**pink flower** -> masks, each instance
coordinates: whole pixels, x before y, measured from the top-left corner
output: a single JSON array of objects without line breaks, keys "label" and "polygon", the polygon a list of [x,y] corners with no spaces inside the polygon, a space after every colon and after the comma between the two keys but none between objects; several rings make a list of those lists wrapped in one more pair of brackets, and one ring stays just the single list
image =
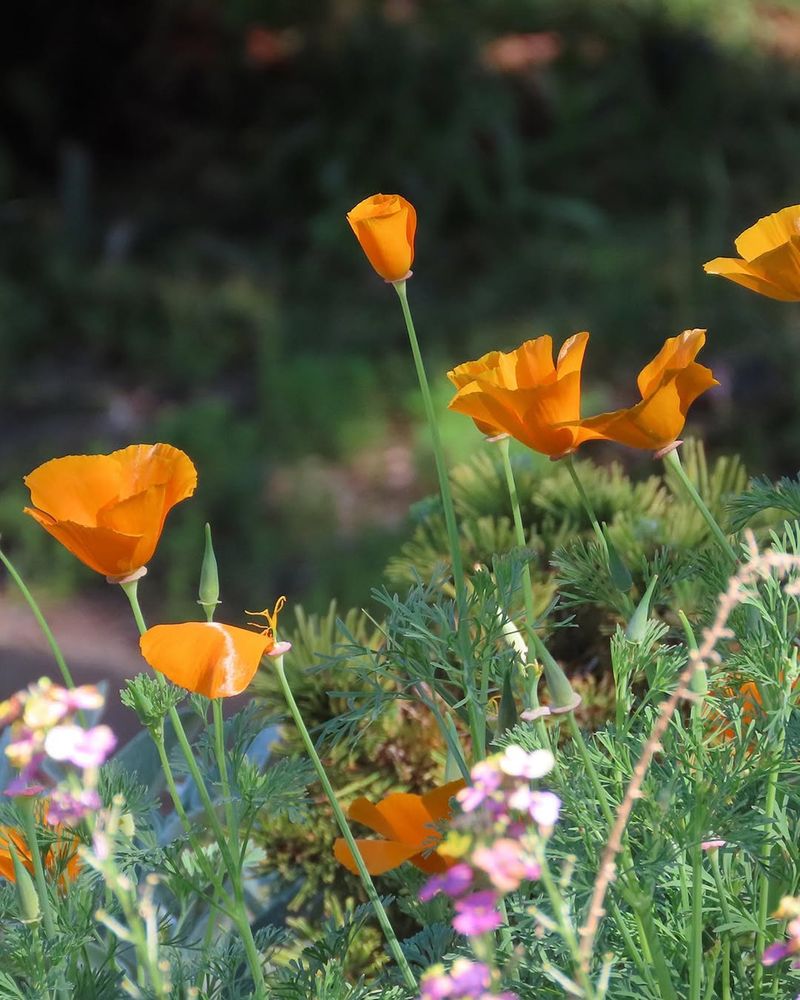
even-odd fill
[{"label": "pink flower", "polygon": [[561,801],[557,795],[548,791],[534,792],[533,800],[529,808],[529,815],[543,830],[551,830],[558,820],[561,806]]},{"label": "pink flower", "polygon": [[71,690],[57,689],[57,697],[67,708],[69,712],[85,710],[95,710],[101,708],[104,703],[104,696],[95,685],[82,685]]},{"label": "pink flower", "polygon": [[483,890],[469,895],[455,902],[456,915],[452,922],[452,926],[460,933],[470,936],[476,936],[495,929],[501,924],[502,920],[497,908],[497,897],[495,893],[488,890]]},{"label": "pink flower", "polygon": [[517,889],[522,881],[537,879],[540,874],[540,867],[525,851],[520,843],[514,840],[504,838],[498,840],[492,845],[477,848],[472,855],[472,863],[487,874],[494,887],[501,893],[507,893]]},{"label": "pink flower", "polygon": [[716,839],[714,840],[709,840],[701,842],[701,849],[705,851],[709,851],[725,847],[727,844],[726,840]]},{"label": "pink flower", "polygon": [[81,790],[76,794],[58,789],[54,789],[50,796],[47,817],[48,824],[55,826],[62,824],[73,826],[79,822],[90,812],[94,812],[101,808],[102,803],[96,790],[86,789]]},{"label": "pink flower", "polygon": [[46,753],[53,759],[59,761],[67,761],[82,769],[99,767],[105,761],[116,745],[116,738],[109,726],[101,725],[88,730],[73,724],[54,726],[46,736],[44,746]]},{"label": "pink flower", "polygon": [[471,770],[472,785],[459,791],[456,797],[464,812],[472,812],[483,803],[486,798],[499,788],[502,782],[502,776],[493,762],[486,760],[478,763]]},{"label": "pink flower", "polygon": [[472,883],[473,875],[471,868],[466,863],[460,863],[455,865],[443,874],[434,876],[426,882],[418,894],[421,901],[427,902],[440,892],[451,897],[457,897],[467,890]]}]

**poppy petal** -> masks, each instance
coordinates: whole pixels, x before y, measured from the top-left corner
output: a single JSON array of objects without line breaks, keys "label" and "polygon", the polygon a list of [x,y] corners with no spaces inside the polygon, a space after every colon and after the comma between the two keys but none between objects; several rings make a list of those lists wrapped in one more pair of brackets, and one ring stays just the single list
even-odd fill
[{"label": "poppy petal", "polygon": [[748,289],[773,299],[781,301],[796,301],[800,299],[800,295],[786,290],[772,280],[773,276],[763,273],[761,269],[744,261],[734,258],[716,258],[703,266],[706,273],[724,277]]},{"label": "poppy petal", "polygon": [[165,512],[169,511],[175,504],[192,495],[197,485],[197,472],[190,458],[181,450],[165,443],[132,445],[112,453],[109,457],[118,462],[123,489],[119,498],[125,499],[141,493],[154,486],[163,486],[165,490],[164,496]]},{"label": "poppy petal", "polygon": [[736,250],[744,260],[750,262],[788,241],[791,237],[800,235],[800,205],[794,205],[762,218],[742,233],[735,241]]},{"label": "poppy petal", "polygon": [[121,469],[110,455],[79,455],[53,459],[41,465],[24,477],[24,482],[31,492],[31,504],[55,519],[69,521],[87,526],[95,525],[96,512],[99,508],[118,498],[121,488]]},{"label": "poppy petal", "polygon": [[392,826],[378,809],[364,797],[360,797],[351,804],[348,810],[348,816],[352,821],[360,823],[375,832],[388,839],[394,839],[397,835]]},{"label": "poppy petal", "polygon": [[441,874],[447,871],[453,864],[435,851],[425,853],[420,853],[415,855],[409,859],[410,863],[425,873],[430,875]]},{"label": "poppy petal", "polygon": [[130,536],[100,527],[92,527],[64,520],[55,520],[47,514],[30,508],[24,508],[24,512],[32,517],[47,531],[88,567],[105,576],[123,576],[141,567],[144,563],[136,562],[135,555],[141,539],[138,535]]},{"label": "poppy petal", "polygon": [[466,783],[463,779],[458,779],[430,791],[422,796],[421,803],[434,822],[440,822],[447,819],[452,815],[451,800],[457,793],[465,787]]},{"label": "poppy petal", "polygon": [[140,648],[143,656],[152,668],[162,673],[177,685],[210,698],[227,697],[241,693],[251,681],[265,652],[271,643],[271,637],[236,627],[213,622],[190,622],[178,624],[153,626],[140,638]]},{"label": "poppy petal", "polygon": [[643,399],[656,390],[660,382],[668,371],[684,368],[693,362],[696,356],[705,344],[706,331],[702,329],[692,329],[667,339],[659,352],[640,372],[637,379],[637,385]]},{"label": "poppy petal", "polygon": [[405,844],[414,846],[417,852],[421,847],[431,845],[442,838],[433,825],[432,818],[422,802],[421,796],[409,793],[392,793],[377,804],[376,808],[390,825],[397,840]]},{"label": "poppy petal", "polygon": [[[368,871],[372,875],[379,875],[398,867],[417,853],[416,847],[394,841],[384,840],[355,840]],[[334,844],[334,855],[337,861],[354,874],[359,873],[351,851],[344,839],[338,838]]]}]

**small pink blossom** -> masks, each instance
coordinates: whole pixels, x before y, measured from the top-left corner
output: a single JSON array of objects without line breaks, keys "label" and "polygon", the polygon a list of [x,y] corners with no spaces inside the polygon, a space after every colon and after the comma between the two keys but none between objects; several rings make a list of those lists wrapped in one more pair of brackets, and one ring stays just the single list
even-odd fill
[{"label": "small pink blossom", "polygon": [[544,830],[551,830],[557,822],[560,814],[561,801],[557,795],[548,791],[539,791],[534,793],[533,800],[529,808],[529,816]]},{"label": "small pink blossom", "polygon": [[724,840],[720,839],[713,839],[711,840],[703,841],[700,846],[702,850],[709,851],[725,847],[728,843]]},{"label": "small pink blossom", "polygon": [[530,752],[526,751],[520,746],[513,745],[506,748],[499,760],[499,767],[506,775],[534,780],[541,778],[552,770],[555,762],[553,755],[550,751],[541,749]]},{"label": "small pink blossom", "polygon": [[48,824],[55,826],[62,824],[73,826],[80,822],[88,813],[100,810],[102,803],[98,794],[94,789],[83,789],[75,794],[55,788],[50,795],[47,817]]},{"label": "small pink blossom", "polygon": [[473,767],[470,773],[472,784],[458,792],[456,797],[464,812],[468,813],[473,811],[484,802],[486,798],[499,788],[502,782],[502,775],[492,761],[486,760],[478,763]]},{"label": "small pink blossom", "polygon": [[530,857],[518,841],[503,838],[496,841],[490,846],[479,847],[473,852],[471,860],[474,865],[486,873],[494,887],[503,894],[517,890],[523,881],[538,879],[541,869],[534,859]]},{"label": "small pink blossom", "polygon": [[497,897],[495,893],[488,890],[483,890],[469,895],[455,902],[456,915],[451,923],[454,929],[467,936],[476,936],[495,929],[502,923],[502,919],[497,909]]}]

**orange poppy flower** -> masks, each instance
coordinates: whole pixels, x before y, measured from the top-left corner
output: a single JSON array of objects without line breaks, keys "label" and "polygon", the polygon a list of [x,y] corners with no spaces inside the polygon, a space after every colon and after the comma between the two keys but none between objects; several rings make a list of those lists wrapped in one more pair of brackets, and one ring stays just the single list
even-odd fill
[{"label": "orange poppy flower", "polygon": [[800,301],[800,205],[795,205],[763,218],[740,235],[734,243],[741,258],[717,258],[703,265],[706,273],[722,276],[760,294],[782,301]]},{"label": "orange poppy flower", "polygon": [[718,383],[709,369],[695,362],[695,358],[705,342],[705,330],[696,329],[686,331],[666,341],[658,355],[640,371],[637,382],[642,398],[640,402],[632,407],[602,414],[583,421],[584,427],[607,439],[636,448],[660,450],[675,442],[683,429],[689,407],[703,393]]},{"label": "orange poppy flower", "polygon": [[[61,837],[49,847],[44,859],[44,868],[51,873],[58,871],[62,873],[61,879],[67,881],[74,880],[81,868],[81,862],[77,852],[77,840],[71,836]],[[0,876],[11,882],[15,881],[14,869],[8,842],[12,842],[19,858],[29,871],[33,873],[33,863],[31,854],[26,841],[20,831],[10,827],[0,826]]]},{"label": "orange poppy flower", "polygon": [[234,626],[212,622],[187,622],[178,624],[158,625],[150,628],[141,636],[140,647],[143,657],[153,669],[163,674],[178,686],[210,698],[228,697],[238,695],[247,688],[255,673],[263,656],[275,647],[274,635],[269,632],[256,633]]},{"label": "orange poppy flower", "polygon": [[31,505],[24,510],[87,566],[109,578],[124,578],[142,569],[152,557],[160,537],[167,514],[174,505],[192,495],[196,487],[197,475],[194,465],[185,453],[167,444],[144,445],[140,444],[105,455],[70,456],[49,461],[35,469],[24,480],[31,493]]},{"label": "orange poppy flower", "polygon": [[379,275],[389,282],[398,282],[408,277],[414,257],[414,242],[416,227],[416,211],[413,205],[400,195],[390,195],[376,194],[362,201],[347,214],[347,219],[371,265]]},{"label": "orange poppy flower", "polygon": [[481,432],[490,436],[507,433],[534,450],[552,457],[559,457],[572,451],[586,440],[602,437],[600,433],[588,431],[580,418],[581,368],[589,334],[583,331],[565,341],[554,366],[552,337],[545,335],[528,341],[512,352],[490,352],[477,360],[461,364],[447,374],[458,391],[448,407],[472,417]]},{"label": "orange poppy flower", "polygon": [[[374,806],[365,798],[355,799],[348,812],[349,818],[362,824],[382,836],[383,840],[361,839],[356,842],[370,875],[379,875],[398,867],[407,860],[424,872],[431,874],[444,872],[456,862],[432,849],[441,841],[441,834],[434,825],[451,817],[450,799],[465,786],[464,780],[457,780],[435,789],[422,796],[408,793],[392,793]],[[338,838],[334,846],[334,857],[351,872],[357,875],[355,860],[344,839]]]}]

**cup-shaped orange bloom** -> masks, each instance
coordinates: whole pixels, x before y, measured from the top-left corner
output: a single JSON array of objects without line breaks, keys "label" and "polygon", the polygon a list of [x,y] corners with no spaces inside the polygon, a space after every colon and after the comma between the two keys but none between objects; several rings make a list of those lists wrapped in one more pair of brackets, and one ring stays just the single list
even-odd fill
[{"label": "cup-shaped orange bloom", "polygon": [[246,689],[257,670],[262,657],[276,646],[274,636],[270,631],[254,632],[234,626],[212,622],[187,622],[178,624],[158,625],[150,628],[141,636],[140,647],[143,657],[153,669],[163,674],[178,686],[210,698],[236,696]]},{"label": "cup-shaped orange bloom", "polygon": [[740,235],[734,243],[740,258],[717,258],[705,264],[704,269],[707,273],[722,276],[760,294],[782,301],[800,301],[800,205],[795,205],[763,218]]},{"label": "cup-shaped orange bloom", "polygon": [[167,514],[174,505],[192,495],[197,483],[196,468],[185,453],[167,444],[140,444],[105,455],[70,456],[49,461],[31,472],[24,480],[31,493],[31,506],[24,509],[74,555],[93,570],[112,578],[125,577],[144,567],[152,557],[160,537]]},{"label": "cup-shaped orange bloom", "polygon": [[[364,839],[355,841],[370,874],[378,875],[398,867],[407,860],[424,872],[434,875],[445,871],[456,862],[436,852],[435,847],[441,840],[441,834],[434,825],[451,818],[450,799],[465,786],[464,780],[457,780],[435,789],[422,796],[408,793],[392,793],[375,805],[363,797],[354,801],[348,811],[349,818],[366,826],[384,838],[380,840]],[[358,872],[354,858],[345,840],[340,838],[335,841],[334,852],[336,859],[354,874]]]},{"label": "cup-shaped orange bloom", "polygon": [[400,281],[408,276],[414,257],[414,241],[416,229],[416,211],[413,205],[400,195],[376,194],[362,201],[347,214],[347,219],[371,265],[379,275],[389,282]]},{"label": "cup-shaped orange bloom", "polygon": [[603,436],[587,430],[580,418],[581,392],[581,368],[589,334],[583,331],[568,339],[562,347],[554,365],[552,339],[548,334],[526,342],[512,352],[490,352],[477,360],[461,364],[447,374],[458,391],[448,407],[472,417],[481,432],[490,436],[508,434],[534,450],[552,457],[558,457],[572,451],[584,441]]},{"label": "cup-shaped orange bloom", "polygon": [[683,429],[689,408],[700,395],[718,383],[709,369],[695,362],[695,358],[705,342],[705,330],[696,329],[686,331],[666,341],[663,347],[653,360],[640,371],[637,382],[642,400],[632,407],[602,414],[583,421],[584,426],[604,438],[633,447],[657,451],[674,443]]},{"label": "cup-shaped orange bloom", "polygon": [[[82,865],[76,850],[78,843],[74,835],[61,836],[49,847],[44,859],[45,870],[49,872],[61,872],[61,887],[65,889],[65,884],[62,880],[70,881],[76,877]],[[33,874],[33,859],[27,843],[21,831],[5,826],[0,826],[0,877],[15,882],[14,866],[8,844],[12,842],[18,857],[29,871]]]}]

